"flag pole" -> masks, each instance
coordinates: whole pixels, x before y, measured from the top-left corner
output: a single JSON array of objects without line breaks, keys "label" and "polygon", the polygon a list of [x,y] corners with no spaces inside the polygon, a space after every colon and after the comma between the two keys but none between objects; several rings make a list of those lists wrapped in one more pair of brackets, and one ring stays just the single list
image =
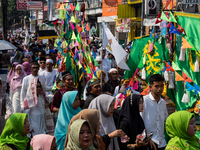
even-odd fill
[{"label": "flag pole", "polygon": [[[102,44],[102,49],[100,53],[101,57],[100,55],[101,59],[101,79],[100,84],[102,89],[102,65],[103,61],[102,56],[103,49],[103,45]],[[104,39],[104,27],[102,22],[103,30],[103,34],[102,39]]]}]

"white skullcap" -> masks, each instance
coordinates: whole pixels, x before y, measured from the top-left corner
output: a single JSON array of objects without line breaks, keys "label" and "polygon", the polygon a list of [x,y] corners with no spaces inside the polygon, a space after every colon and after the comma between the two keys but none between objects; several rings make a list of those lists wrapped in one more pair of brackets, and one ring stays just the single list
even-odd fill
[{"label": "white skullcap", "polygon": [[47,59],[46,62],[47,64],[49,62],[53,64],[53,60],[51,59]]},{"label": "white skullcap", "polygon": [[102,58],[100,56],[96,56],[96,59],[94,60],[98,61],[102,61]]},{"label": "white skullcap", "polygon": [[115,68],[111,68],[109,71],[109,73],[114,72],[112,71],[117,71],[117,72],[119,71]]}]

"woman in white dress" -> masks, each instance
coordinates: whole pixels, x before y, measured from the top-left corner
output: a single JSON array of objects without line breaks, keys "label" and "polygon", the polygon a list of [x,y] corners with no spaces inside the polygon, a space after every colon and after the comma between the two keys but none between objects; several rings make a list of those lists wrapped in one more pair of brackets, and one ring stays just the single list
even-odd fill
[{"label": "woman in white dress", "polygon": [[10,93],[11,101],[14,109],[14,113],[20,112],[21,111],[20,96],[22,84],[23,79],[26,75],[25,71],[24,70],[22,65],[17,65],[15,69],[16,70],[15,75],[11,80]]}]

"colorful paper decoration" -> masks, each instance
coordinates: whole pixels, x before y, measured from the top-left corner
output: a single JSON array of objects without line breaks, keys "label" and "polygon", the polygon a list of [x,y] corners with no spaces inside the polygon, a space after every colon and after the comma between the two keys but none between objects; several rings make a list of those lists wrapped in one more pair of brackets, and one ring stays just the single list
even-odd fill
[{"label": "colorful paper decoration", "polygon": [[75,10],[80,11],[80,7],[78,1],[75,9]]},{"label": "colorful paper decoration", "polygon": [[190,45],[190,43],[185,40],[186,39],[182,37],[182,49],[194,48]]},{"label": "colorful paper decoration", "polygon": [[78,47],[79,45],[79,44],[77,40],[76,39],[75,46]]},{"label": "colorful paper decoration", "polygon": [[71,3],[69,4],[72,12],[73,12],[76,7],[74,7]]},{"label": "colorful paper decoration", "polygon": [[174,24],[171,24],[171,26],[169,30],[169,33],[172,33],[180,35],[180,34],[177,29],[172,25]]},{"label": "colorful paper decoration", "polygon": [[176,81],[184,81],[184,78],[182,77],[175,71],[175,75]]},{"label": "colorful paper decoration", "polygon": [[76,36],[73,30],[72,37],[71,39],[73,40],[76,40]]},{"label": "colorful paper decoration", "polygon": [[78,25],[77,24],[77,29],[79,34],[81,32],[83,28],[82,28]]},{"label": "colorful paper decoration", "polygon": [[174,22],[177,23],[177,22],[174,16],[170,10],[170,15],[169,16],[170,20],[169,18],[170,22]]},{"label": "colorful paper decoration", "polygon": [[75,29],[74,25],[70,22],[70,24],[73,31]]},{"label": "colorful paper decoration", "polygon": [[150,90],[149,86],[141,92],[141,93],[139,94],[144,96],[149,94],[149,90]]},{"label": "colorful paper decoration", "polygon": [[75,23],[76,23],[75,20],[74,16],[71,16],[70,22]]},{"label": "colorful paper decoration", "polygon": [[57,20],[53,22],[54,26],[56,25],[59,20]]},{"label": "colorful paper decoration", "polygon": [[89,31],[89,23],[87,23],[86,27],[86,31]]},{"label": "colorful paper decoration", "polygon": [[58,8],[61,10],[65,10],[64,4],[60,4],[62,5]]},{"label": "colorful paper decoration", "polygon": [[163,11],[161,14],[161,19],[167,21],[169,21],[170,23],[170,21],[167,17]]},{"label": "colorful paper decoration", "polygon": [[193,80],[192,80],[183,72],[182,71],[182,75],[185,81],[189,82],[193,82]]},{"label": "colorful paper decoration", "polygon": [[161,13],[160,11],[156,20],[155,24],[157,24],[163,21],[162,20],[160,17],[161,17]]}]

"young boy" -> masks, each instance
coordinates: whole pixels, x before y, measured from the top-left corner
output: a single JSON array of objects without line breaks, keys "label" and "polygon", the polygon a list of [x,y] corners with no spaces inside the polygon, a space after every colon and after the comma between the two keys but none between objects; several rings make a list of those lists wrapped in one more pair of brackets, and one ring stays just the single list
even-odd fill
[{"label": "young boy", "polygon": [[165,122],[168,116],[167,108],[166,107],[166,103],[161,97],[164,87],[164,79],[162,75],[158,74],[154,74],[149,78],[150,88],[150,93],[147,95],[143,97],[144,101],[144,109],[142,113],[141,114],[142,118],[143,118],[147,133],[147,134],[153,133],[152,141],[156,144],[157,148],[157,150],[164,150],[166,145],[164,130]]}]

